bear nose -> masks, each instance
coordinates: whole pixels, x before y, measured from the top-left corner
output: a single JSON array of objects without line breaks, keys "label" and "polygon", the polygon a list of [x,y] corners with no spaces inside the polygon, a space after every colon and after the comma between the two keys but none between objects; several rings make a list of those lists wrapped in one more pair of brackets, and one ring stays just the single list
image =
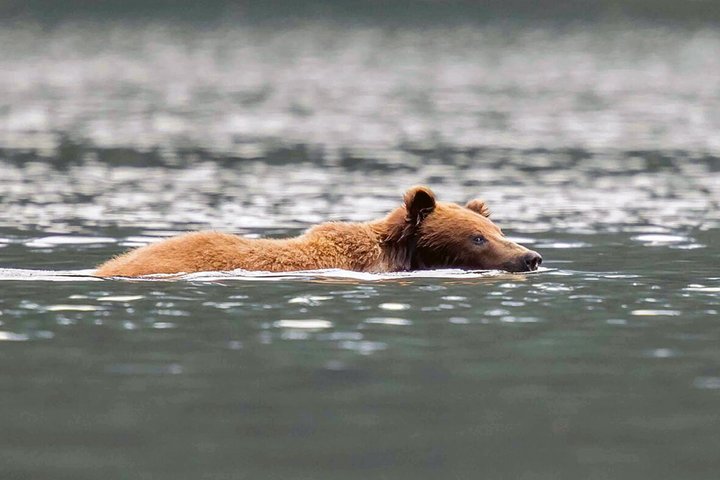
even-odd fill
[{"label": "bear nose", "polygon": [[523,259],[525,267],[526,267],[527,271],[532,271],[537,270],[542,262],[542,256],[536,252],[530,251],[524,255]]}]

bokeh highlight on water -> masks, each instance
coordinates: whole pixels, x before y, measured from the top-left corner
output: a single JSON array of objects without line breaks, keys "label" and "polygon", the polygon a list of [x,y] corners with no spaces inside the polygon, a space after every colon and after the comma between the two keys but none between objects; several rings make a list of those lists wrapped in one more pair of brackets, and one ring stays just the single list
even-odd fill
[{"label": "bokeh highlight on water", "polygon": [[[719,172],[720,36],[714,28],[619,22],[572,25],[509,24],[375,25],[318,19],[284,25],[220,24],[213,27],[162,22],[63,22],[48,29],[30,21],[0,26],[0,389],[0,468],[8,478],[440,478],[715,478],[718,467],[719,328],[720,192]],[[415,183],[428,183],[442,200],[462,202],[481,195],[508,236],[544,254],[544,269],[531,275],[446,271],[381,276],[333,271],[276,275],[242,272],[212,272],[167,278],[105,281],[91,277],[93,266],[121,251],[191,229],[215,229],[253,236],[291,236],[320,221],[376,219],[399,204],[403,190]]]}]

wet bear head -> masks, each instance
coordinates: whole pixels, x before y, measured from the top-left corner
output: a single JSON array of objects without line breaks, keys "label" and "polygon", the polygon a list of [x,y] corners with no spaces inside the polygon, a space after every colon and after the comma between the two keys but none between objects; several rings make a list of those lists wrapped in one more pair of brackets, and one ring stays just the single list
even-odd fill
[{"label": "wet bear head", "polygon": [[543,259],[539,254],[507,239],[499,228],[489,218],[490,213],[484,202],[478,199],[469,201],[465,206],[436,201],[434,193],[428,187],[419,186],[409,189],[404,196],[404,206],[391,213],[387,220],[390,226],[385,244],[392,261],[403,270],[443,268],[457,268],[479,270],[494,269],[516,272],[537,270]]}]

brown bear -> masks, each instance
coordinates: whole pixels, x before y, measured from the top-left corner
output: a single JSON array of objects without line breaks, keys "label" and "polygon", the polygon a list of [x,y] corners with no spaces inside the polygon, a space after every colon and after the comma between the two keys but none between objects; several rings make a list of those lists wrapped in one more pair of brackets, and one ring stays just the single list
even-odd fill
[{"label": "brown bear", "polygon": [[283,239],[250,239],[235,235],[209,231],[189,233],[135,249],[110,260],[98,267],[96,275],[104,277],[207,271],[224,271],[237,269],[277,272],[334,268],[377,273],[439,268],[457,268],[478,270],[495,269],[517,272],[535,271],[543,260],[539,254],[506,239],[500,229],[489,218],[489,212],[483,200],[472,200],[464,206],[436,201],[434,193],[428,187],[416,186],[405,192],[403,205],[390,212],[385,218],[365,223],[330,222],[313,227],[299,237]]}]

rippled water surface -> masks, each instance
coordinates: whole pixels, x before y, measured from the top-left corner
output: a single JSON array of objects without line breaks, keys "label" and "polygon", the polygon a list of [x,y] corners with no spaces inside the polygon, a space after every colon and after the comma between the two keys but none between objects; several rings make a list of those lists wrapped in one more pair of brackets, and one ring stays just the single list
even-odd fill
[{"label": "rippled water surface", "polygon": [[[377,28],[314,22],[285,28],[73,25],[42,29],[31,24],[0,28],[0,72],[0,460],[2,478],[343,478],[712,479],[720,467],[720,348],[720,157],[720,69],[717,30],[641,26]],[[133,280],[102,280],[91,276],[93,267],[114,254],[187,230],[214,229],[254,236],[291,236],[322,220],[369,221],[398,206],[404,189],[420,182],[431,186],[441,200],[460,202],[485,197],[496,221],[511,238],[544,254],[543,270],[529,275],[448,270],[383,276],[331,271],[273,274],[218,272]]]}]

